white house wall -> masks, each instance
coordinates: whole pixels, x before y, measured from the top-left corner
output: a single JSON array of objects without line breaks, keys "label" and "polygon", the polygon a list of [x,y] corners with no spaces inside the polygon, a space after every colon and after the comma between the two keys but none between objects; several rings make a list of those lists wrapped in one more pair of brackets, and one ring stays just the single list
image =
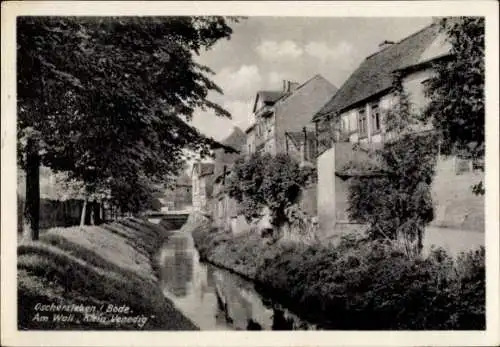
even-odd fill
[{"label": "white house wall", "polygon": [[[348,131],[349,135],[349,142],[355,143],[359,142],[364,143],[379,143],[383,141],[386,130],[386,123],[382,117],[381,124],[381,132],[373,134],[371,114],[373,105],[377,101],[371,101],[359,107],[347,111],[341,114],[341,122],[349,125],[349,129],[343,129]],[[410,102],[413,106],[416,112],[422,112],[428,101],[425,95],[425,91],[424,82],[428,79],[432,77],[432,71],[430,68],[410,74],[403,79],[402,85],[409,98]],[[386,111],[390,110],[392,106],[396,104],[396,96],[392,93],[388,93],[378,100],[379,109],[382,115]],[[359,111],[360,108],[365,108],[365,113],[367,117],[367,136],[362,138],[359,135],[359,125],[358,121]],[[418,129],[423,130],[429,128],[429,125],[424,125]]]},{"label": "white house wall", "polygon": [[432,77],[432,69],[426,69],[411,74],[405,77],[402,82],[403,87],[408,96],[411,103],[415,108],[415,111],[422,111],[424,107],[428,104],[428,100],[425,96],[425,88],[423,82],[427,80]]}]

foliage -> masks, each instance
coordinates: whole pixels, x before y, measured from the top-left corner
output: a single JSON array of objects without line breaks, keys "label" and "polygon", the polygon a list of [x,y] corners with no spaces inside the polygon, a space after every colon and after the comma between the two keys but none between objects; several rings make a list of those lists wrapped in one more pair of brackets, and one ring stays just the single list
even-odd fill
[{"label": "foliage", "polygon": [[[218,145],[214,140],[205,138],[193,127],[187,123],[196,108],[212,110],[215,115],[227,117],[229,113],[206,98],[210,91],[223,92],[209,79],[212,70],[195,62],[194,58],[202,49],[210,49],[219,39],[230,38],[232,31],[225,18],[219,17],[122,17],[118,18],[100,17],[19,17],[17,22],[18,92],[18,136],[20,140],[32,133],[37,133],[42,147],[42,163],[57,171],[67,171],[74,178],[84,183],[89,193],[98,188],[108,188],[119,204],[126,200],[116,196],[123,186],[160,178],[179,172],[183,151],[186,147],[205,155],[209,153],[209,147]],[[147,190],[139,189],[133,200],[140,201]],[[131,206],[127,203],[121,207],[130,210]],[[134,194],[136,190],[128,189],[127,193]],[[19,141],[21,154],[23,141]],[[133,209],[143,207],[135,205]]]},{"label": "foliage", "polygon": [[430,188],[434,174],[438,149],[436,145],[437,137],[433,132],[419,132],[419,124],[407,96],[401,89],[397,88],[399,103],[386,114],[388,134],[396,135],[384,143],[382,148],[370,152],[371,157],[376,158],[376,163],[348,163],[347,169],[355,168],[367,172],[382,172],[382,175],[353,177],[349,185],[349,205],[348,212],[351,219],[370,225],[368,232],[373,238],[386,238],[392,240],[400,240],[409,255],[420,252],[422,245],[423,234],[425,225],[432,221],[434,216]]},{"label": "foliage", "polygon": [[309,167],[302,167],[291,157],[285,154],[277,154],[275,157],[267,153],[263,154],[255,153],[248,158],[241,158],[236,161],[229,179],[228,189],[229,195],[240,203],[240,211],[248,220],[259,217],[262,209],[267,206],[271,210],[272,224],[277,226],[281,225],[287,220],[286,213],[286,209],[296,203],[300,195],[302,189],[313,174],[313,170]]},{"label": "foliage", "polygon": [[[435,127],[442,133],[442,149],[443,153],[456,154],[469,158],[475,159],[484,157],[485,145],[485,110],[484,106],[485,66],[485,21],[483,17],[453,17],[440,20],[441,31],[446,34],[447,40],[451,45],[451,58],[434,62],[435,75],[427,83],[426,92],[430,102],[424,114],[424,119],[430,119]],[[481,187],[473,187],[475,194],[485,194],[480,181]]]},{"label": "foliage", "polygon": [[430,186],[434,172],[436,153],[434,138],[430,136],[414,135],[406,135],[398,141],[386,144],[382,150],[377,151],[384,169],[391,173],[380,177],[353,177],[349,185],[349,194],[348,198],[350,203],[348,210],[351,219],[370,225],[369,233],[375,238],[382,238],[397,239],[400,233],[405,233],[413,241],[418,235],[408,235],[415,232],[433,219],[433,208],[430,193]]},{"label": "foliage", "polygon": [[426,257],[409,258],[399,249],[393,247],[392,243],[381,240],[371,241],[348,235],[336,246],[327,246],[319,243],[309,246],[297,244],[266,244],[251,234],[236,237],[229,235],[199,229],[192,233],[202,258],[220,266],[230,269],[255,280],[263,295],[272,298],[323,329],[358,330],[400,330],[485,329],[485,270],[484,248],[459,255],[457,259],[453,259],[441,249],[434,250]]}]

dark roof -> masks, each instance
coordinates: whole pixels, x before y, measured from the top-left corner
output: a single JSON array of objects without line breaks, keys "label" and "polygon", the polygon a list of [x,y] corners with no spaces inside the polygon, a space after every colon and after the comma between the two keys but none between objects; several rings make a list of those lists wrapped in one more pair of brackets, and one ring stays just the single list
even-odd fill
[{"label": "dark roof", "polygon": [[316,74],[301,84],[297,84],[299,85],[291,91],[289,92],[282,92],[282,94],[279,99],[275,100],[281,102],[285,100],[289,97],[295,94],[302,88],[307,85],[311,82],[315,80],[322,79],[326,81],[337,91],[338,88],[332,84],[325,78],[320,74]]},{"label": "dark roof", "polygon": [[314,116],[312,120],[316,120],[325,115],[331,113],[340,112],[359,102],[379,93],[389,90],[393,84],[393,71],[406,67],[421,63],[421,56],[437,37],[439,33],[438,26],[433,24],[366,58],[342,86],[327,104]]},{"label": "dark roof", "polygon": [[[214,178],[215,178],[224,172],[224,166],[229,167],[238,157],[240,153],[229,153],[222,151],[217,151],[215,154],[215,161]],[[221,141],[224,145],[229,146],[240,152],[243,147],[246,143],[246,136],[244,132],[238,127],[234,127],[232,132],[225,140]]]},{"label": "dark roof", "polygon": [[257,100],[260,99],[266,104],[273,104],[284,95],[284,91],[258,91],[256,95],[255,101],[254,103],[253,112],[257,111],[256,110]]},{"label": "dark roof", "polygon": [[[302,131],[304,127],[310,125],[312,118],[335,94],[338,88],[322,76],[317,74],[305,82],[290,93],[283,97],[274,105],[274,109],[277,119],[280,119],[279,127],[284,131]],[[285,136],[277,134],[279,137]]]},{"label": "dark roof", "polygon": [[191,186],[192,184],[190,177],[185,173],[182,173],[176,180],[176,185],[179,186]]},{"label": "dark roof", "polygon": [[276,102],[284,93],[281,91],[260,91],[256,94],[266,103],[268,102],[272,103]]},{"label": "dark roof", "polygon": [[248,127],[245,131],[245,133],[249,133],[251,130],[255,128],[256,124],[257,123],[254,123]]},{"label": "dark roof", "polygon": [[200,177],[213,174],[214,172],[214,167],[215,167],[213,163],[195,163],[193,166],[193,171],[195,168],[199,168],[200,171],[199,176]]},{"label": "dark roof", "polygon": [[244,132],[238,127],[234,127],[233,130],[229,136],[221,142],[225,145],[233,148],[238,151],[242,150],[241,149],[241,147],[246,141],[246,136]]}]

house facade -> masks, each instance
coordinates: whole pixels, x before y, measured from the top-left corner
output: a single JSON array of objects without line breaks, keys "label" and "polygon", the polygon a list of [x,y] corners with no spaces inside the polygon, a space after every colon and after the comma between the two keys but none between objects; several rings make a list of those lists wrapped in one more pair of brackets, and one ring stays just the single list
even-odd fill
[{"label": "house facade", "polygon": [[[451,46],[446,42],[444,34],[440,33],[437,25],[431,25],[397,42],[384,41],[380,46],[379,51],[366,58],[341,87],[335,95],[314,117],[318,157],[319,175],[329,181],[318,183],[328,186],[328,182],[332,183],[330,189],[325,189],[322,196],[318,195],[318,213],[324,215],[324,219],[330,219],[327,224],[348,222],[347,210],[347,181],[336,176],[331,178],[332,171],[337,173],[348,160],[355,155],[351,145],[358,143],[371,147],[377,147],[398,135],[387,130],[385,114],[399,102],[395,87],[398,82],[408,98],[414,112],[417,113],[425,107],[428,101],[425,95],[425,82],[433,76],[432,64],[439,59],[449,59]],[[474,170],[475,165],[456,157],[439,156],[432,193],[436,208],[435,224],[466,229],[481,229],[484,225],[483,200],[472,195],[469,188],[483,174],[478,170]],[[432,130],[430,124],[420,124],[412,129],[417,132]],[[331,214],[332,205],[336,213]],[[329,157],[322,155],[327,152]]]},{"label": "house facade", "polygon": [[284,95],[284,91],[259,91],[256,95],[253,108],[253,114],[255,121],[255,123],[247,129],[247,151],[249,154],[257,152],[264,153],[276,154],[276,146],[275,131],[276,127],[275,106],[278,100]]},{"label": "house facade", "polygon": [[304,127],[302,131],[295,131],[285,132],[285,145],[286,151],[289,155],[302,164],[314,164],[316,156],[317,149],[316,148],[316,137],[314,131]]},{"label": "house facade", "polygon": [[206,211],[208,207],[208,200],[212,197],[213,189],[213,184],[210,178],[213,176],[214,172],[215,165],[212,163],[202,163],[198,162],[194,163],[191,171],[192,193],[192,207],[193,211]]},{"label": "house facade", "polygon": [[[309,143],[316,143],[310,139],[315,135],[310,125],[312,117],[329,101],[338,89],[321,75],[316,75],[302,84],[289,81],[283,81],[283,87],[281,91],[259,91],[256,95],[253,111],[255,122],[247,131],[247,153],[264,152],[272,154],[294,152],[293,146],[297,147],[297,151],[301,152],[300,147],[304,146],[304,153],[310,153],[315,148],[310,148]],[[309,133],[309,141],[302,143],[307,138]],[[301,137],[305,130],[306,136]],[[302,159],[299,154],[298,159]]]},{"label": "house facade", "polygon": [[397,97],[394,92],[395,82],[400,79],[403,88],[416,112],[425,107],[427,100],[425,96],[425,81],[433,76],[432,63],[438,59],[447,59],[450,47],[436,25],[431,25],[396,43],[389,41],[384,41],[379,47],[379,51],[366,58],[342,86],[333,98],[314,116],[320,151],[327,149],[335,142],[368,143],[381,143],[392,135],[387,133],[384,114],[398,102]]},{"label": "house facade", "polygon": [[191,179],[186,173],[182,173],[175,181],[172,186],[168,187],[165,196],[165,209],[169,211],[176,210],[174,211],[189,210],[192,208],[192,203],[193,199],[192,188],[193,184]]},{"label": "house facade", "polygon": [[230,197],[227,191],[227,185],[231,170],[235,162],[241,154],[245,151],[245,147],[247,142],[245,133],[239,128],[235,127],[232,132],[222,143],[226,146],[233,148],[237,152],[233,153],[228,153],[223,150],[219,150],[215,152],[214,166],[215,164],[214,174],[212,178],[213,184],[213,194],[210,203],[210,209],[213,219],[215,225],[221,228],[229,228],[232,219],[237,217],[237,209],[238,203]]}]

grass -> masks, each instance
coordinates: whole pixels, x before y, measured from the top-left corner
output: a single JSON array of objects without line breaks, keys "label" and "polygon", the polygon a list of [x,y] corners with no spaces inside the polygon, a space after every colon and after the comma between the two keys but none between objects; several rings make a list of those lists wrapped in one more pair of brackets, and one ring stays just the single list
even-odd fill
[{"label": "grass", "polygon": [[[104,330],[197,330],[196,326],[175,309],[172,303],[164,297],[158,285],[157,268],[152,259],[164,238],[172,234],[159,227],[139,219],[130,219],[104,225],[66,228],[54,228],[41,235],[38,242],[23,242],[18,247],[18,269],[19,329]],[[111,323],[107,314],[108,321],[86,321],[84,313],[74,313],[74,318],[67,322],[55,322],[53,312],[43,312],[35,310],[36,304],[52,304],[50,303],[95,306],[97,311],[105,310],[110,304],[117,306],[128,306],[131,312],[122,316],[137,317],[148,320],[143,325],[136,322],[126,323]],[[35,318],[37,313],[48,316],[48,321],[41,321]]]}]

